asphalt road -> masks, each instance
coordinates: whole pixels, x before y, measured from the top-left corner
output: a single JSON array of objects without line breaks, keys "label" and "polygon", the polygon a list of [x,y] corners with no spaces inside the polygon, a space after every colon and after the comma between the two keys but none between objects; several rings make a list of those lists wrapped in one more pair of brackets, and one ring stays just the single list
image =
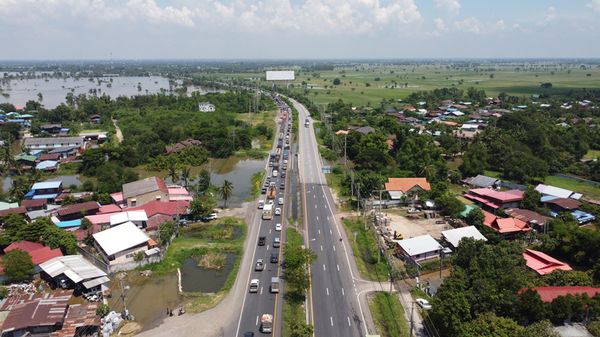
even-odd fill
[{"label": "asphalt road", "polygon": [[[270,177],[270,181],[275,182],[278,194],[274,200],[274,209],[279,207],[282,211],[281,215],[273,215],[273,220],[262,220],[262,211],[257,209],[249,239],[253,249],[251,262],[252,266],[248,271],[247,278],[240,274],[240,280],[245,280],[247,289],[251,279],[258,279],[260,284],[258,293],[250,293],[246,291],[241,305],[239,321],[235,322],[237,326],[234,336],[242,336],[246,332],[253,332],[257,335],[263,335],[260,331],[260,317],[264,314],[270,314],[274,315],[272,336],[276,337],[281,336],[282,309],[283,293],[276,294],[270,293],[270,287],[271,277],[277,276],[281,277],[282,272],[280,266],[283,256],[282,246],[285,241],[285,233],[287,222],[286,207],[289,201],[287,190],[289,185],[287,178],[290,174],[286,173],[286,178],[281,178],[281,174],[273,178],[272,168],[266,166],[267,177]],[[285,144],[286,131],[290,128],[290,143],[291,141],[291,121],[282,119],[279,113],[278,118],[278,130],[275,134],[275,142],[272,153],[277,148],[278,134],[283,134],[283,144]],[[263,258],[265,267],[264,271],[255,271],[254,265],[258,258]],[[272,252],[279,252],[279,263],[270,263],[270,256]],[[273,248],[273,241],[276,236],[281,238],[281,247]],[[258,246],[258,239],[261,235],[267,238],[264,246]],[[279,160],[280,172],[286,172],[281,169],[284,161],[283,154]],[[278,223],[282,224],[282,231],[276,231],[274,226]],[[266,194],[261,194],[259,199],[267,202]],[[278,205],[279,198],[284,198],[284,205]],[[280,188],[281,182],[285,182],[285,189]],[[282,282],[279,287],[283,289]]]},{"label": "asphalt road", "polygon": [[[308,298],[309,320],[314,326],[315,337],[346,336],[364,337],[366,333],[363,310],[369,310],[361,307],[357,294],[357,284],[359,280],[355,276],[356,268],[350,248],[346,248],[345,234],[336,219],[335,203],[322,172],[322,166],[313,127],[308,112],[304,106],[292,100],[294,107],[299,111],[299,150],[298,161],[302,186],[301,190],[304,210],[302,214],[305,224],[307,245],[318,255],[311,268],[312,287]],[[305,128],[304,124],[306,118],[309,118],[311,125]]]}]

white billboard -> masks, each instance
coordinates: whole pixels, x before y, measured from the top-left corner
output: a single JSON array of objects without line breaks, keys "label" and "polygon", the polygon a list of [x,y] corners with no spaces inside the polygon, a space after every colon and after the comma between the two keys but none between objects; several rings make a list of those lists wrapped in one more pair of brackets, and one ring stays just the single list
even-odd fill
[{"label": "white billboard", "polygon": [[266,71],[266,80],[269,81],[291,81],[295,80],[295,72],[293,71]]}]

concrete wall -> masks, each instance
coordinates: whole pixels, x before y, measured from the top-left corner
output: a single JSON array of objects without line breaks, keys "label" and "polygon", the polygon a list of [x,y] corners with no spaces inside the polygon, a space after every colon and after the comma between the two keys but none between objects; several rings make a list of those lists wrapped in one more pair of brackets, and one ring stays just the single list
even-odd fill
[{"label": "concrete wall", "polygon": [[[153,191],[155,192],[148,193],[134,197],[130,198],[127,198],[127,206],[130,207],[136,207],[144,204],[149,202],[157,200],[157,196],[158,198],[159,196],[161,201],[168,201],[168,194],[161,191]],[[136,202],[133,206],[132,200],[136,198]]]}]

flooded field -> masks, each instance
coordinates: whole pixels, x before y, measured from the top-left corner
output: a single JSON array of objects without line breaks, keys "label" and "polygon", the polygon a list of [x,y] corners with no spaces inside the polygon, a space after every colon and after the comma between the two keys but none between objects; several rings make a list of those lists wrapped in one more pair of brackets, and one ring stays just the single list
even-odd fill
[{"label": "flooded field", "polygon": [[[83,94],[102,96],[107,95],[113,98],[120,96],[129,96],[170,92],[178,83],[169,82],[167,78],[158,76],[136,77],[113,77],[87,78],[48,78],[14,79],[0,86],[0,103],[6,102],[23,106],[30,100],[39,101],[47,108],[53,108],[66,101],[67,94],[71,93],[75,96]],[[198,87],[188,87],[187,93],[197,92],[204,93],[222,91]],[[39,94],[41,94],[41,102]]]},{"label": "flooded field", "polygon": [[[63,176],[58,176],[47,179],[46,181],[58,181],[58,180],[62,181],[64,189],[72,185],[79,187],[82,183],[79,175],[61,175]],[[2,188],[3,192],[8,192],[11,187],[13,179],[11,176],[2,178]]]},{"label": "flooded field", "polygon": [[218,292],[223,286],[229,275],[233,267],[235,261],[236,255],[232,253],[228,253],[225,258],[225,264],[223,268],[218,270],[214,269],[206,269],[199,267],[197,261],[192,258],[188,258],[183,264],[181,269],[182,279],[182,288],[184,292],[191,292],[214,293]]}]

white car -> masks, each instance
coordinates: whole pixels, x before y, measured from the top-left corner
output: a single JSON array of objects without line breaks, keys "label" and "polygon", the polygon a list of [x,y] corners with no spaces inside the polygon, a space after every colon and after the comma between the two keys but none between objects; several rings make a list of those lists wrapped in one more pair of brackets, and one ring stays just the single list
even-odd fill
[{"label": "white car", "polygon": [[275,226],[275,230],[277,231],[281,231],[282,230],[282,226],[281,223],[277,223]]},{"label": "white car", "polygon": [[257,293],[259,289],[259,280],[257,279],[253,279],[250,281],[249,292],[252,293]]},{"label": "white car", "polygon": [[281,214],[281,208],[275,208],[275,215],[280,216]]},{"label": "white car", "polygon": [[425,299],[421,298],[417,298],[415,301],[421,308],[425,310],[429,310],[433,308],[432,307],[430,303]]},{"label": "white car", "polygon": [[283,205],[284,203],[284,198],[280,198],[279,197],[278,202],[279,205]]}]

